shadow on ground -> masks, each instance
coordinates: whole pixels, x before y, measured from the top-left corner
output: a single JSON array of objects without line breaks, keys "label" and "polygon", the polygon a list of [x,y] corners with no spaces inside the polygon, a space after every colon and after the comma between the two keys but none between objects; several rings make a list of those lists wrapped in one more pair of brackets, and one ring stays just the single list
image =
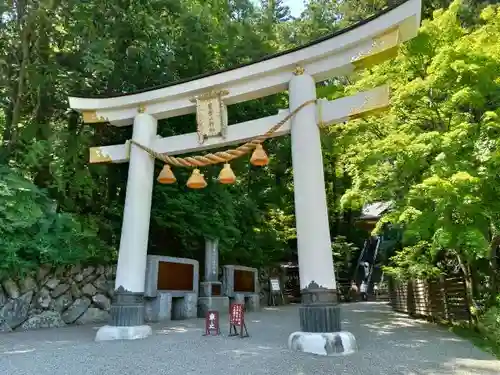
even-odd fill
[{"label": "shadow on ground", "polygon": [[290,352],[286,347],[288,335],[299,327],[297,306],[266,308],[261,312],[248,314],[247,325],[251,338],[227,337],[227,321],[221,323],[222,337],[203,337],[203,320],[178,321],[153,325],[154,336],[141,341],[94,343],[93,338],[98,327],[86,326],[6,334],[0,336],[0,365],[2,375],[45,375],[86,374],[127,375],[144,374],[201,375],[238,374],[307,375],[319,374],[346,375],[496,375],[500,374],[500,362],[466,341],[441,328],[426,322],[411,319],[401,314],[393,313],[384,303],[351,303],[343,306],[343,317],[344,329],[353,332],[358,340],[359,352],[349,357],[330,358]]},{"label": "shadow on ground", "polygon": [[[359,343],[360,352],[380,353],[380,357],[392,363],[392,374],[438,374],[442,375],[455,374],[473,374],[496,375],[500,374],[500,362],[491,355],[482,351],[466,340],[457,336],[443,328],[427,322],[410,318],[406,315],[393,312],[387,305],[379,303],[357,303],[344,306],[344,315],[349,318],[345,323],[345,327],[355,333]],[[375,370],[372,374],[382,374],[382,372]]]}]

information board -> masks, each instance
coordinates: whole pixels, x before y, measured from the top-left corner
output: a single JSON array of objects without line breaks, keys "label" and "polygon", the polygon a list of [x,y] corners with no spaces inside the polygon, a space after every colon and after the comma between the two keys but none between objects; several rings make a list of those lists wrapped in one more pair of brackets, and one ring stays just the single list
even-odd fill
[{"label": "information board", "polygon": [[205,319],[205,332],[204,336],[215,336],[220,335],[219,315],[218,311],[209,310],[206,314]]},{"label": "information board", "polygon": [[[230,306],[229,323],[230,325],[229,336],[240,336],[241,338],[249,336],[246,326],[244,318],[244,304],[236,303],[232,303]],[[240,331],[238,334],[238,327]]]},{"label": "information board", "polygon": [[275,278],[270,278],[270,281],[271,291],[274,292],[278,293],[281,292],[281,288],[280,286],[279,279]]},{"label": "information board", "polygon": [[[271,278],[269,278],[269,287],[270,291],[269,296],[269,305],[272,306],[276,306],[277,302],[280,303],[284,304],[284,297],[282,292],[279,278],[275,277]],[[281,301],[277,301],[277,299],[281,300]]]}]

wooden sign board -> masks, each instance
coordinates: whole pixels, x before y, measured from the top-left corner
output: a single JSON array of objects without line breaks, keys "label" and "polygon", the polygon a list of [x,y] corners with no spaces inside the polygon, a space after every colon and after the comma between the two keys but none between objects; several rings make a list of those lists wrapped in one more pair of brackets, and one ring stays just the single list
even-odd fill
[{"label": "wooden sign board", "polygon": [[255,293],[255,273],[251,271],[241,270],[235,269],[234,274],[234,292],[240,292]]},{"label": "wooden sign board", "polygon": [[[237,303],[233,303],[230,307],[229,321],[230,327],[229,332],[229,336],[240,336],[241,338],[245,337],[249,337],[244,318],[244,304]],[[238,333],[238,328],[239,326],[240,333]]]},{"label": "wooden sign board", "polygon": [[216,336],[220,335],[219,315],[218,311],[209,310],[206,315],[205,318],[205,332],[204,336]]},{"label": "wooden sign board", "polygon": [[280,283],[278,278],[270,278],[269,280],[270,284],[271,292],[280,293],[281,291]]},{"label": "wooden sign board", "polygon": [[269,278],[270,294],[269,292],[269,305],[272,306],[276,306],[277,304],[277,298],[281,298],[281,303],[284,304],[284,299],[283,292],[282,292],[279,278],[273,277],[274,278]]},{"label": "wooden sign board", "polygon": [[193,264],[158,261],[157,285],[157,289],[160,290],[193,291],[194,289],[194,266]]}]

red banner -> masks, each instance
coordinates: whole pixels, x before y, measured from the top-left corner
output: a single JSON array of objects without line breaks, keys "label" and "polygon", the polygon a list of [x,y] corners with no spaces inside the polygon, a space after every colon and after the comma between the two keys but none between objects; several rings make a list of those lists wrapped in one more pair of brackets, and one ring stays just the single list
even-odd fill
[{"label": "red banner", "polygon": [[242,327],[244,323],[244,305],[239,303],[232,303],[230,307],[230,324],[236,326]]},{"label": "red banner", "polygon": [[209,310],[206,315],[205,320],[205,335],[218,335],[220,334],[219,323],[219,313],[220,312],[216,311]]}]

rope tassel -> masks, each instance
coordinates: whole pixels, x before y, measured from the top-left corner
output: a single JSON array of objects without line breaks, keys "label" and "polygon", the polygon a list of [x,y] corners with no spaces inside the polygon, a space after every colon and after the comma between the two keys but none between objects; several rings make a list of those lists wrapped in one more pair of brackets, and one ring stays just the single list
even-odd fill
[{"label": "rope tassel", "polygon": [[194,169],[192,173],[187,182],[187,187],[194,189],[202,189],[206,187],[207,183],[204,178],[203,174],[200,173],[199,169]]},{"label": "rope tassel", "polygon": [[269,159],[266,153],[261,144],[258,144],[254,151],[250,160],[251,164],[255,166],[264,166],[268,164],[269,163]]},{"label": "rope tassel", "polygon": [[170,165],[166,164],[165,164],[162,170],[158,176],[157,181],[162,184],[172,184],[176,182],[177,181],[175,176],[172,171]]},{"label": "rope tassel", "polygon": [[222,184],[232,184],[236,182],[236,177],[234,173],[231,168],[230,164],[226,163],[223,168],[220,172],[219,174],[218,181]]}]

